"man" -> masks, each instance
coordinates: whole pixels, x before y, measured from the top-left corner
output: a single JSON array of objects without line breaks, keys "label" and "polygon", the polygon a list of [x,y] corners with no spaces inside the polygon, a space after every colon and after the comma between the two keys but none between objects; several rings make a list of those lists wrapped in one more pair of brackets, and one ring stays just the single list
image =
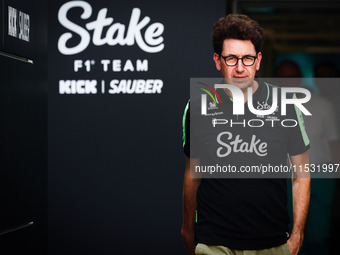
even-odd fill
[{"label": "man", "polygon": [[[200,164],[202,154],[211,153],[203,148],[210,148],[212,144],[204,144],[210,142],[216,142],[216,139],[204,139],[203,132],[195,136],[190,131],[190,116],[189,105],[187,105],[183,120],[184,140],[184,150],[187,157],[187,162],[184,182],[183,223],[181,232],[188,255],[199,254],[213,255],[226,254],[298,254],[303,241],[303,232],[309,204],[310,184],[310,178],[300,178],[298,170],[293,176],[293,193],[294,219],[292,231],[288,239],[288,227],[289,219],[287,207],[287,188],[285,179],[217,179],[191,178],[190,169]],[[262,57],[260,50],[263,42],[263,30],[257,23],[244,15],[232,14],[220,19],[214,26],[212,37],[215,52],[213,58],[217,69],[225,79],[243,91],[244,102],[248,101],[247,89],[251,87],[253,95],[253,102],[267,104],[272,102],[271,86],[263,82],[254,80],[256,71],[259,70]],[[235,138],[234,143],[248,140],[252,137],[260,137],[262,144],[262,153],[255,154],[253,150],[246,151],[248,144],[244,142],[244,148],[229,151],[227,157],[221,158],[219,164],[223,162],[233,164],[240,168],[243,163],[257,165],[270,163],[275,164],[284,163],[288,152],[293,166],[304,168],[308,161],[309,140],[304,131],[301,115],[293,107],[289,107],[288,112],[289,117],[300,121],[296,128],[274,128],[267,126],[260,128],[226,128],[229,136]],[[218,91],[226,108],[232,107],[233,95],[229,90]],[[225,113],[225,118],[245,119],[254,117],[248,110],[244,116],[237,116]],[[190,139],[204,150],[199,153],[190,145]]]}]

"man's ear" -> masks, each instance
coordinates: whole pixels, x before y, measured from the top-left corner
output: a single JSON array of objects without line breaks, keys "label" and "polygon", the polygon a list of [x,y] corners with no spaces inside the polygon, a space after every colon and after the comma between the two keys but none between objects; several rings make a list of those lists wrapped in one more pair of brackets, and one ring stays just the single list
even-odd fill
[{"label": "man's ear", "polygon": [[219,55],[216,53],[215,52],[213,57],[216,67],[216,69],[219,71],[221,71],[222,67],[221,65],[221,61]]},{"label": "man's ear", "polygon": [[260,51],[257,56],[256,63],[256,70],[257,72],[260,68],[260,65],[262,57],[262,53]]}]

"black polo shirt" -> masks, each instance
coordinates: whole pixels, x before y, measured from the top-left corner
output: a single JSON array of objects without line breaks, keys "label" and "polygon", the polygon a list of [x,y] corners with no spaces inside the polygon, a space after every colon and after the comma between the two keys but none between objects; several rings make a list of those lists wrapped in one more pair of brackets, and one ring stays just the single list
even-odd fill
[{"label": "black polo shirt", "polygon": [[[287,105],[287,116],[282,116],[280,111],[281,99],[280,87],[278,89],[278,108],[274,113],[266,116],[257,115],[250,112],[246,105],[244,115],[233,115],[233,102],[222,88],[216,90],[223,104],[216,107],[213,103],[207,111],[207,116],[201,116],[200,104],[188,103],[183,118],[183,144],[185,155],[192,158],[201,158],[201,165],[225,165],[234,166],[238,171],[242,168],[254,166],[278,166],[287,164],[287,155],[298,155],[309,149],[309,140],[305,133],[302,115],[298,109],[292,105]],[[269,178],[265,175],[261,178],[251,175],[247,179],[247,175],[235,175],[228,173],[223,173],[221,178],[202,178],[197,193],[197,214],[195,226],[195,242],[210,245],[221,245],[234,249],[248,250],[274,247],[287,242],[289,218],[287,207],[287,187],[285,178]],[[259,109],[271,106],[273,98],[273,86],[259,80],[259,87],[253,95],[253,106]],[[217,124],[213,127],[213,119],[227,120],[228,124]],[[195,123],[190,122],[190,114],[195,114]],[[292,120],[295,120],[296,126],[292,127]],[[281,120],[288,120],[282,125]],[[190,129],[190,123],[195,126]],[[189,109],[194,106],[198,109]],[[218,150],[220,156],[216,157]],[[220,134],[219,143],[217,138]]]}]

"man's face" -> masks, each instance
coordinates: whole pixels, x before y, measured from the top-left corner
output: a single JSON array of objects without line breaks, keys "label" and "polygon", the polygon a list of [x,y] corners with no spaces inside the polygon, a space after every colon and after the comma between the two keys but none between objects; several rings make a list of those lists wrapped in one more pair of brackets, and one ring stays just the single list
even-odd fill
[{"label": "man's face", "polygon": [[228,79],[228,82],[230,82],[238,87],[242,90],[252,86],[256,71],[259,70],[262,57],[261,53],[256,54],[255,48],[251,41],[249,40],[225,39],[223,43],[223,47],[221,55],[225,57],[228,56],[235,56],[239,58],[246,56],[258,56],[254,64],[250,66],[245,66],[240,58],[235,66],[227,66],[224,59],[219,55],[215,53],[214,58],[217,70],[221,71],[224,78]]}]

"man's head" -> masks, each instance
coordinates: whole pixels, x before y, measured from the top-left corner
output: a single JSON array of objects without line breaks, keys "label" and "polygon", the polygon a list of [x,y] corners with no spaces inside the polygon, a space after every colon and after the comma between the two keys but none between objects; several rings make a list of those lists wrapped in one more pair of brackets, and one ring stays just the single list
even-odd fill
[{"label": "man's head", "polygon": [[314,69],[314,77],[317,78],[335,78],[340,76],[339,71],[335,64],[334,64],[331,62],[326,61],[317,64]]},{"label": "man's head", "polygon": [[[281,86],[286,87],[298,87],[302,86],[301,81],[302,83],[302,78],[303,76],[300,67],[297,62],[296,62],[292,60],[288,59],[283,61],[277,66],[277,67],[275,71],[275,76],[279,78],[290,78],[283,82],[282,82]],[[303,98],[304,94],[300,93],[296,93],[297,98]],[[295,78],[297,79],[292,79]]]},{"label": "man's head", "polygon": [[245,82],[245,80],[253,79],[257,70],[259,69],[262,56],[260,51],[262,46],[264,37],[263,30],[256,21],[252,20],[247,15],[231,14],[223,18],[221,18],[214,24],[212,36],[213,45],[215,53],[214,54],[214,59],[217,70],[221,71],[223,76],[228,79],[232,79],[234,84],[243,89],[244,89],[252,85],[248,82]]},{"label": "man's head", "polygon": [[283,60],[278,66],[275,72],[275,76],[277,77],[286,78],[302,78],[302,74],[301,70],[299,66],[295,61],[291,60]]},{"label": "man's head", "polygon": [[[321,95],[322,95],[332,100],[337,101],[339,100],[339,95],[340,91],[338,79],[336,78],[340,77],[340,73],[338,68],[334,63],[327,61],[325,61],[317,64],[314,69],[314,74],[315,80],[315,84],[319,86]],[[326,80],[322,78],[327,78]]]}]

